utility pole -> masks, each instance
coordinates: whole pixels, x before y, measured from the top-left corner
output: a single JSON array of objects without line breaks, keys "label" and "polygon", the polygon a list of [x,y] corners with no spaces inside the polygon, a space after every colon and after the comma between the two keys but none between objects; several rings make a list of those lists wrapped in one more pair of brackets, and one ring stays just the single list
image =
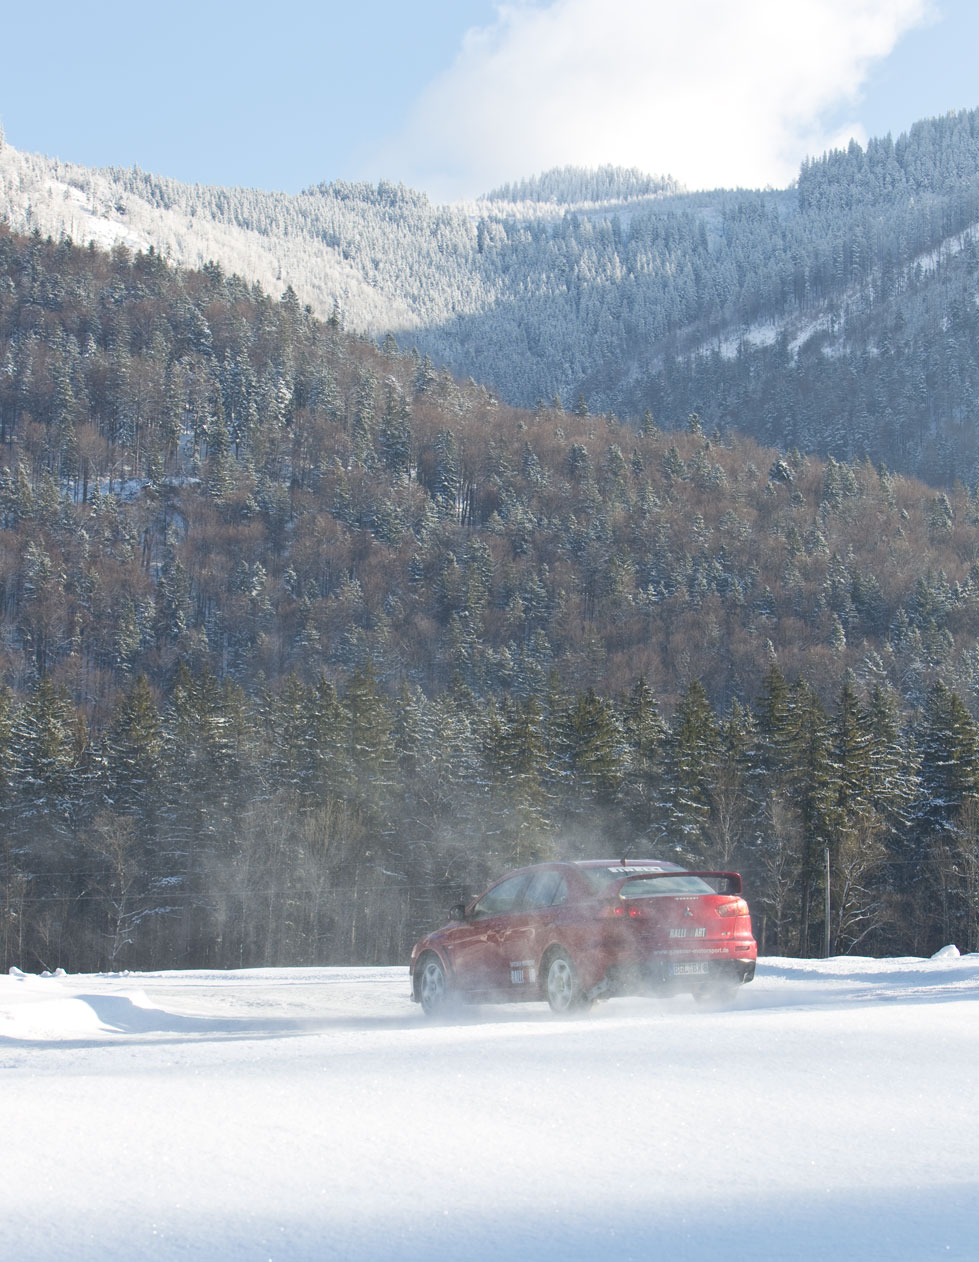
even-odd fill
[{"label": "utility pole", "polygon": [[831,932],[830,922],[831,914],[831,886],[830,863],[830,853],[829,846],[824,846],[825,876],[824,887],[825,891],[824,906],[824,958],[828,958],[830,954]]}]

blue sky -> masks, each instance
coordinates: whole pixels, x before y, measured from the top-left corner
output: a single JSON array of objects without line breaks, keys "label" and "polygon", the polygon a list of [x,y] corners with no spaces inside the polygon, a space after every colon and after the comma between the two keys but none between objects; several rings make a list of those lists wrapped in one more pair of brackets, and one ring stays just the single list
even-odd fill
[{"label": "blue sky", "polygon": [[673,175],[689,186],[785,184],[803,157],[833,144],[906,129],[918,118],[979,105],[979,6],[964,0],[691,0],[488,0],[277,1],[173,0],[165,7],[96,0],[81,6],[59,0],[40,9],[0,0],[0,119],[11,146],[89,165],[132,165],[187,181],[296,190],[325,179],[384,178],[424,189],[437,199],[471,196],[554,165],[615,163]]}]

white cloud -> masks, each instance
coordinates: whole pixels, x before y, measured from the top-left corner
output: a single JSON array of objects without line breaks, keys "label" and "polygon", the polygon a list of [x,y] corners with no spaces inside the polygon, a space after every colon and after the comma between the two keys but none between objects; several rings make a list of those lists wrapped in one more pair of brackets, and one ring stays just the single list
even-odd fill
[{"label": "white cloud", "polygon": [[398,133],[374,157],[369,175],[400,179],[442,198],[472,196],[502,182],[565,164],[589,166],[611,163],[674,176],[689,187],[784,185],[794,178],[802,157],[864,133],[857,122],[827,130],[827,115],[855,105],[871,66],[890,52],[901,35],[932,14],[929,0],[612,0],[552,0],[548,3],[500,3],[494,24],[469,31],[453,65],[426,88]]}]

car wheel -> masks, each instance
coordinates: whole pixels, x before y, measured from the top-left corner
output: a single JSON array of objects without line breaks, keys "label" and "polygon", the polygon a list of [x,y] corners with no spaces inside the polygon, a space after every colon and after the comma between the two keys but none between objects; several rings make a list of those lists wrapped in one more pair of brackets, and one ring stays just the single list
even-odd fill
[{"label": "car wheel", "polygon": [[558,1014],[586,1011],[590,1004],[582,995],[579,982],[572,962],[564,951],[556,951],[550,956],[545,972],[545,995],[552,1011]]},{"label": "car wheel", "polygon": [[448,1005],[449,995],[445,970],[439,958],[433,954],[428,954],[423,958],[418,973],[418,998],[425,1015],[431,1016],[444,1012]]}]

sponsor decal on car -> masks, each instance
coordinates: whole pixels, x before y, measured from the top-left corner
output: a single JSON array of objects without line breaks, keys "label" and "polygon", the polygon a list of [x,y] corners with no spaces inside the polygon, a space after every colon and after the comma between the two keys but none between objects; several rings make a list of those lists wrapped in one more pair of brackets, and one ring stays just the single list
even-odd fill
[{"label": "sponsor decal on car", "polygon": [[510,978],[511,984],[521,984],[534,983],[536,979],[536,971],[533,960],[510,961]]},{"label": "sponsor decal on car", "polygon": [[627,865],[625,866],[610,866],[608,871],[614,874],[653,873],[659,873],[667,871],[663,867],[651,865]]}]

